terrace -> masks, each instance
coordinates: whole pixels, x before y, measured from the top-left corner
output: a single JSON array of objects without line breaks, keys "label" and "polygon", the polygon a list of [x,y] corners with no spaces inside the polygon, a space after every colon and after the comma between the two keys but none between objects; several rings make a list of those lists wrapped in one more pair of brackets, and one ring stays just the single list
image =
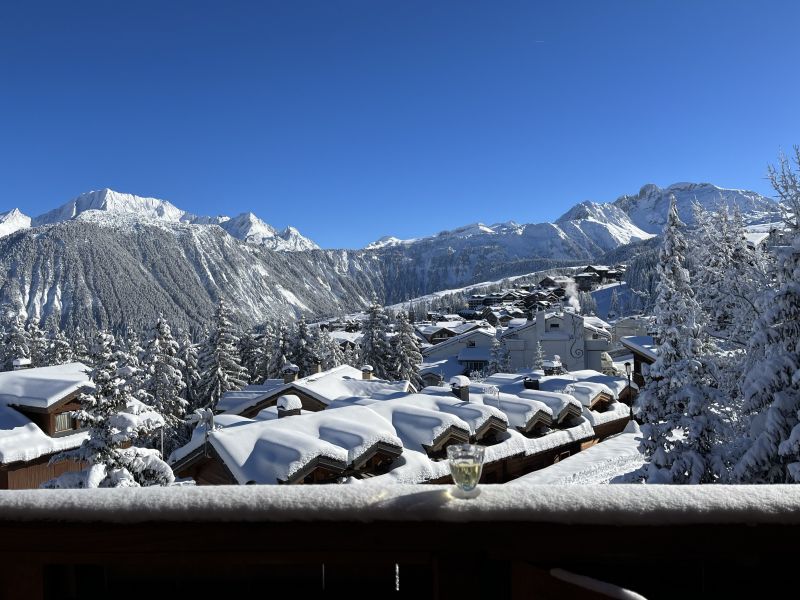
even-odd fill
[{"label": "terrace", "polygon": [[793,580],[796,542],[800,527],[800,489],[796,486],[536,486],[482,485],[480,497],[470,500],[453,499],[449,486],[359,485],[303,487],[247,486],[205,488],[0,491],[0,598],[106,598],[141,598],[143,593],[179,595],[224,593],[226,597],[287,592],[311,596],[449,598],[482,597],[511,598],[605,598],[550,576],[549,569],[560,568],[632,589],[649,598],[743,595],[779,596]]}]

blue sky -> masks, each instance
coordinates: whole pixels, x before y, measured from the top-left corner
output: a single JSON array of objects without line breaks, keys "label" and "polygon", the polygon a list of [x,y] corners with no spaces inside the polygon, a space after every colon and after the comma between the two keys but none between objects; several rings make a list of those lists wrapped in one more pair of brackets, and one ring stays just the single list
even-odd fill
[{"label": "blue sky", "polygon": [[277,227],[292,224],[324,247],[359,247],[386,234],[412,238],[471,222],[551,221],[580,200],[610,201],[649,182],[701,181],[771,193],[764,173],[779,151],[800,142],[799,2],[657,1],[594,2],[431,1],[138,2],[7,2],[0,4],[0,212],[17,206],[30,215],[40,214],[87,190],[105,188],[168,199],[180,207],[201,214],[234,214],[250,210]]}]

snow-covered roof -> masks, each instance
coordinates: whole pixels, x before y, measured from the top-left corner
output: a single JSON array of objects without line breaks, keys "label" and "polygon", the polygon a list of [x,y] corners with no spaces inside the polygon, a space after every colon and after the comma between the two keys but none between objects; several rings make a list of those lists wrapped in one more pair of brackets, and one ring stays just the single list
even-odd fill
[{"label": "snow-covered roof", "polygon": [[657,357],[657,348],[653,336],[625,336],[620,339],[620,343],[624,346],[642,355],[655,361]]},{"label": "snow-covered roof", "polygon": [[0,404],[0,463],[7,464],[19,461],[30,461],[46,455],[78,447],[89,434],[84,432],[58,437],[51,437],[45,433],[27,417],[16,410],[4,404]]},{"label": "snow-covered roof", "polygon": [[363,379],[361,370],[347,365],[342,365],[322,372],[313,374],[285,384],[282,380],[269,380],[264,386],[249,386],[238,392],[228,392],[220,398],[216,409],[221,412],[241,412],[258,404],[267,398],[293,390],[298,390],[326,405],[340,398],[377,397],[387,397],[408,392],[409,381],[389,381],[378,379]]},{"label": "snow-covered roof", "polygon": [[0,372],[0,403],[25,407],[40,408],[48,408],[83,387],[91,385],[87,372],[89,368],[81,363],[75,362],[56,366],[33,368],[7,372]]},{"label": "snow-covered roof", "polygon": [[440,374],[445,382],[454,376],[463,374],[465,367],[458,360],[458,356],[452,356],[442,360],[431,362],[423,362],[420,366],[420,376],[431,373]]},{"label": "snow-covered roof", "polygon": [[[605,375],[595,370],[584,370],[572,371],[568,374],[577,381],[596,383],[605,386],[615,399],[619,399],[619,395],[628,385],[628,377]],[[638,390],[638,385],[631,380],[630,384],[632,389]]]},{"label": "snow-covered roof", "polygon": [[338,466],[343,471],[347,466],[348,450],[313,436],[283,426],[289,419],[280,419],[273,421],[257,421],[246,425],[218,430],[209,435],[209,440],[225,465],[240,485],[254,482],[258,484],[275,484],[288,481],[296,474],[321,457]]},{"label": "snow-covered roof", "polygon": [[591,485],[608,483],[614,478],[636,470],[645,462],[638,448],[640,433],[634,422],[626,431],[567,458],[551,466],[523,476],[506,484],[506,486],[547,485]]},{"label": "snow-covered roof", "polygon": [[456,336],[455,336],[422,351],[423,356],[431,352],[439,352],[443,349],[463,342],[474,336],[480,336],[490,338],[495,338],[495,328],[481,327]]},{"label": "snow-covered roof", "polygon": [[363,335],[361,332],[351,332],[340,330],[334,330],[329,332],[329,334],[333,339],[337,340],[340,344],[345,341],[355,345],[359,343]]},{"label": "snow-covered roof", "polygon": [[613,398],[617,396],[614,391],[604,384],[585,380],[579,380],[571,373],[561,375],[541,377],[538,381],[540,390],[567,394],[579,400],[584,407],[590,407],[596,398],[601,394],[606,394]]}]

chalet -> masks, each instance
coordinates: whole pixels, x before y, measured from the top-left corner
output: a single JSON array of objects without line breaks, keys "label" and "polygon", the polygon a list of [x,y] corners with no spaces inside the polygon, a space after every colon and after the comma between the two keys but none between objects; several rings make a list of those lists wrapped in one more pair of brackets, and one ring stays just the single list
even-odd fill
[{"label": "chalet", "polygon": [[567,370],[592,369],[599,371],[601,367],[601,353],[609,351],[611,344],[611,335],[608,330],[609,326],[599,319],[584,317],[568,310],[550,312],[538,311],[535,318],[526,325],[507,330],[500,336],[508,351],[512,370],[522,370],[530,367],[533,363],[539,342],[546,356],[559,355]]},{"label": "chalet", "polygon": [[495,339],[495,329],[490,327],[481,327],[449,339],[441,343],[422,350],[423,362],[420,374],[427,385],[433,385],[441,381],[448,381],[451,377],[483,370],[490,360],[491,348]]},{"label": "chalet", "polygon": [[648,334],[652,327],[652,318],[641,316],[629,316],[617,320],[612,327],[613,342],[619,342],[623,337],[636,336],[643,336]]},{"label": "chalet", "polygon": [[431,344],[437,344],[445,340],[478,328],[482,326],[481,322],[471,321],[466,321],[462,319],[454,320],[442,321],[431,324],[419,324],[415,329],[418,337]]},{"label": "chalet", "polygon": [[32,368],[0,373],[0,489],[14,489],[37,488],[44,482],[65,472],[81,470],[82,466],[75,461],[66,461],[53,466],[49,465],[50,458],[59,452],[79,447],[87,435],[70,413],[80,407],[78,398],[91,384],[87,375],[87,367],[79,362],[59,366]]},{"label": "chalet", "polygon": [[649,365],[653,364],[657,358],[657,348],[653,337],[649,336],[629,336],[620,338],[620,344],[632,352],[633,356],[633,381],[640,386],[644,386],[648,373]]},{"label": "chalet", "polygon": [[596,274],[601,281],[607,279],[608,272],[611,270],[611,267],[604,265],[587,265],[580,273],[592,273]]},{"label": "chalet", "polygon": [[541,280],[538,284],[540,288],[547,289],[553,289],[557,288],[564,289],[569,286],[573,282],[572,278],[565,276],[547,276]]},{"label": "chalet", "polygon": [[486,294],[473,294],[468,298],[467,302],[470,309],[475,310],[483,307],[483,302],[486,297]]},{"label": "chalet", "polygon": [[522,318],[526,317],[526,312],[522,309],[510,304],[504,304],[506,305],[486,307],[481,316],[491,325],[495,327],[507,327],[509,322],[513,319]]},{"label": "chalet", "polygon": [[594,272],[583,272],[585,273],[580,273],[575,276],[575,280],[578,290],[583,291],[590,291],[600,283],[600,276]]},{"label": "chalet", "polygon": [[366,407],[352,406],[340,409],[300,415],[283,415],[277,410],[277,418],[249,419],[233,415],[219,416],[223,428],[211,430],[204,426],[196,429],[189,444],[177,450],[170,458],[173,471],[180,477],[191,477],[200,485],[335,483],[343,477],[365,477],[385,468],[402,453],[402,443],[393,426],[385,419]]},{"label": "chalet", "polygon": [[246,417],[253,417],[265,408],[275,405],[280,397],[286,395],[294,395],[299,398],[304,410],[315,412],[323,410],[333,401],[340,398],[367,397],[390,397],[409,392],[409,381],[389,381],[372,378],[371,366],[368,370],[359,370],[345,364],[329,370],[299,378],[296,371],[290,368],[285,370],[284,379],[270,379],[259,385],[250,385],[241,390],[227,392],[220,398],[216,409],[218,413],[235,414]]}]

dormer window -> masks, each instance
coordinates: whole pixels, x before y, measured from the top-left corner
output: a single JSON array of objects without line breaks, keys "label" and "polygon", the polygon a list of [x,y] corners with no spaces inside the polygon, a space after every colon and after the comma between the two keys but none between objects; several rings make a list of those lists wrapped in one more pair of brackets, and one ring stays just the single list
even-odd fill
[{"label": "dormer window", "polygon": [[471,348],[476,346],[476,342],[473,340],[469,340],[467,343],[467,347],[469,347]]}]

